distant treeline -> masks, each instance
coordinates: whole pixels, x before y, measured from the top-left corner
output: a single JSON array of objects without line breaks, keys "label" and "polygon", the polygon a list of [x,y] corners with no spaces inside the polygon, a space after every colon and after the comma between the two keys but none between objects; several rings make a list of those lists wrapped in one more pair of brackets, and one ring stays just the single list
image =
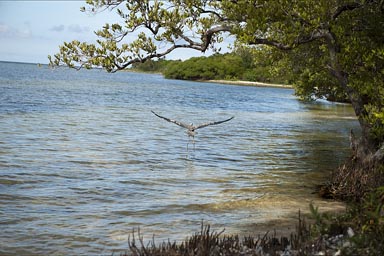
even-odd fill
[{"label": "distant treeline", "polygon": [[246,48],[238,49],[231,53],[221,54],[217,54],[207,57],[194,57],[184,61],[178,60],[170,60],[160,59],[155,61],[151,60],[144,63],[135,64],[131,69],[142,72],[151,72],[163,74],[165,78],[187,80],[238,80],[288,84],[290,81],[290,77],[289,73],[276,72],[276,65],[272,65],[271,61],[266,56],[265,52],[260,56],[257,50]]}]

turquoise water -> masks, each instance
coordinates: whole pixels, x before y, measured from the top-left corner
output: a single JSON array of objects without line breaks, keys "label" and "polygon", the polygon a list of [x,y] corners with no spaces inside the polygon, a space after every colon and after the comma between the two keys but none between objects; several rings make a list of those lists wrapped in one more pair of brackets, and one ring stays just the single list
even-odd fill
[{"label": "turquoise water", "polygon": [[[305,103],[298,101],[291,89],[261,88],[171,80],[165,80],[162,76],[124,72],[108,74],[100,70],[76,71],[62,68],[53,70],[32,64],[0,63],[0,223],[2,231],[0,238],[0,254],[53,255],[70,255],[111,254],[113,250],[127,249],[128,234],[139,227],[145,238],[151,238],[154,233],[156,240],[181,240],[199,230],[202,220],[217,229],[226,228],[226,233],[252,233],[251,225],[265,221],[280,220],[306,206],[313,200],[325,207],[332,208],[334,203],[320,200],[312,194],[313,186],[324,180],[332,169],[342,162],[348,151],[348,129],[359,127],[350,106],[323,102]],[[182,128],[153,116],[151,109],[167,117],[194,124],[236,117],[229,122],[197,130],[195,149],[190,145],[187,152],[188,137]]]}]

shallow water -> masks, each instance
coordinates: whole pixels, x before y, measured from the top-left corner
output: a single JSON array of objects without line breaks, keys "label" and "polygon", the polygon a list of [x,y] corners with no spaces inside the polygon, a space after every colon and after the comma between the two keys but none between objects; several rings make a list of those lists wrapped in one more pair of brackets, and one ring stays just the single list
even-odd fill
[{"label": "shallow water", "polygon": [[[80,72],[64,69],[53,70],[29,64],[0,63],[0,223],[2,231],[0,238],[0,254],[33,254],[70,255],[110,254],[114,250],[127,249],[127,239],[133,228],[140,228],[145,237],[155,236],[156,240],[181,240],[199,230],[201,221],[209,223],[216,229],[226,228],[226,233],[252,233],[251,226],[256,223],[281,219],[304,208],[313,200],[324,208],[333,208],[339,204],[320,200],[312,194],[313,186],[324,180],[332,169],[342,162],[348,151],[348,130],[358,126],[350,106],[323,102],[303,103],[297,100],[291,89],[262,88],[167,80],[158,75],[149,75],[123,72],[111,75],[98,70]],[[187,152],[188,137],[183,129],[154,116],[151,109],[165,116],[186,122],[199,123],[236,116],[232,121],[215,126],[210,126],[197,131],[195,150],[191,143]]]}]

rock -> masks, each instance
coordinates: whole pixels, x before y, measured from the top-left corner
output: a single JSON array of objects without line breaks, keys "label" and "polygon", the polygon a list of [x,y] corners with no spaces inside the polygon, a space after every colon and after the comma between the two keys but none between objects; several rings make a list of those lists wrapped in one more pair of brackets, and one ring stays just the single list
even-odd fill
[{"label": "rock", "polygon": [[355,234],[351,227],[349,227],[347,231],[347,233],[350,238],[354,236]]},{"label": "rock", "polygon": [[347,241],[343,243],[343,248],[351,247],[351,243],[348,241]]}]

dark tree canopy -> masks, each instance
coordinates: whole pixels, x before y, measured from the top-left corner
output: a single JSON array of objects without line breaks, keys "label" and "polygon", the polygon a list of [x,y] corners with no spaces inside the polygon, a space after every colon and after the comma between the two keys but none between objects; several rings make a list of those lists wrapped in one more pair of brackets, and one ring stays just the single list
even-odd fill
[{"label": "dark tree canopy", "polygon": [[[102,67],[111,73],[126,68],[132,64],[162,57],[179,48],[188,48],[204,52],[210,47],[215,50],[217,43],[223,41],[223,35],[235,35],[238,44],[251,45],[264,45],[272,53],[271,58],[280,59],[280,64],[284,63],[283,67],[292,71],[295,75],[296,93],[305,98],[318,97],[331,93],[346,95],[352,104],[362,129],[362,137],[360,147],[362,156],[374,155],[380,161],[379,153],[383,151],[384,131],[384,0],[312,0],[302,1],[280,0],[174,0],[167,1],[146,0],[87,0],[88,6],[81,11],[96,12],[108,9],[117,12],[121,19],[114,24],[107,24],[100,30],[95,32],[99,39],[93,44],[76,41],[65,43],[54,57],[49,57],[52,65],[66,65],[70,67],[85,68]],[[128,42],[128,35],[135,35],[136,39]]]}]

